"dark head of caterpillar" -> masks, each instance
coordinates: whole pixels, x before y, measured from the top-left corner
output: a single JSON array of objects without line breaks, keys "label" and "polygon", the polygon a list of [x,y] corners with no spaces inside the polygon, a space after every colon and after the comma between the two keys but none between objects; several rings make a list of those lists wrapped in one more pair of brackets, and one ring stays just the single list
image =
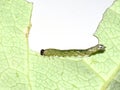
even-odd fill
[{"label": "dark head of caterpillar", "polygon": [[44,55],[44,51],[46,50],[42,49],[41,48],[40,54],[43,55]]}]

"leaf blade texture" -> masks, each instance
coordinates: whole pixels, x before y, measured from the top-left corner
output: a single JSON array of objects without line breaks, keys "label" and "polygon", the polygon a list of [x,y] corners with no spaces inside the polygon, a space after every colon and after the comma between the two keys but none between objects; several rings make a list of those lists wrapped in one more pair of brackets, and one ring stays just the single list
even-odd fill
[{"label": "leaf blade texture", "polygon": [[0,89],[3,90],[108,90],[119,90],[119,69],[120,65],[119,54],[120,47],[119,45],[120,29],[119,31],[120,25],[119,23],[120,21],[119,15],[120,11],[120,0],[116,0],[110,8],[106,10],[103,19],[98,27],[97,32],[96,30],[95,36],[97,36],[99,40],[99,43],[101,43],[106,46],[106,50],[105,52],[101,54],[97,54],[90,57],[64,57],[66,58],[58,57],[42,57],[38,52],[34,52],[29,49],[28,39],[30,26],[30,20],[32,8],[32,4],[27,2],[23,0],[0,0],[0,16],[1,14],[0,21],[0,75]]}]

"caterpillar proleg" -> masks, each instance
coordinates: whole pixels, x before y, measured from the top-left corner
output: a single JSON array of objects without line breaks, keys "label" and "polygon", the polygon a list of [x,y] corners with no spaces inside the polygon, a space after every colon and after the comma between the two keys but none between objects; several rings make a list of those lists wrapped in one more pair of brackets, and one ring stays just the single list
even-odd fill
[{"label": "caterpillar proleg", "polygon": [[103,53],[104,52],[106,47],[105,46],[101,44],[97,44],[97,45],[87,49],[72,49],[66,50],[52,49],[44,49],[46,50],[42,49],[40,52],[40,54],[44,56],[61,56],[59,57],[63,56],[61,57],[70,56],[89,56],[99,53]]}]

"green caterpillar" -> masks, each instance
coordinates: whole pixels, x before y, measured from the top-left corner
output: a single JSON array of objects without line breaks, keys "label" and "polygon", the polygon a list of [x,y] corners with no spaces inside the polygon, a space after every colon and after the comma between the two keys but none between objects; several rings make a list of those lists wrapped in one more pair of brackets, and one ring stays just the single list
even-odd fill
[{"label": "green caterpillar", "polygon": [[40,54],[44,56],[61,56],[59,57],[63,56],[61,57],[70,56],[89,56],[99,53],[103,53],[104,52],[106,47],[105,46],[101,44],[97,44],[97,45],[87,49],[72,49],[66,50],[52,49],[44,49],[46,50],[42,49],[40,52]]}]

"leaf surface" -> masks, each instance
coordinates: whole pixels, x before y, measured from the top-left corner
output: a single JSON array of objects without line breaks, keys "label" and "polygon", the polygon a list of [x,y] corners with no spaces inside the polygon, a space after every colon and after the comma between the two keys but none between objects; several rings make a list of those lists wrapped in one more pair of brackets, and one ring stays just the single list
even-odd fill
[{"label": "leaf surface", "polygon": [[106,46],[106,50],[105,52],[101,54],[97,54],[90,57],[64,57],[66,58],[60,57],[42,57],[38,52],[34,52],[29,49],[28,38],[30,26],[30,20],[32,8],[32,4],[27,2],[24,0],[0,0],[0,90],[120,90],[120,59],[120,52],[119,54],[120,48],[120,38],[120,4],[120,0],[116,0],[110,8],[106,10],[103,19],[100,24],[95,34],[98,38],[100,43]]}]

